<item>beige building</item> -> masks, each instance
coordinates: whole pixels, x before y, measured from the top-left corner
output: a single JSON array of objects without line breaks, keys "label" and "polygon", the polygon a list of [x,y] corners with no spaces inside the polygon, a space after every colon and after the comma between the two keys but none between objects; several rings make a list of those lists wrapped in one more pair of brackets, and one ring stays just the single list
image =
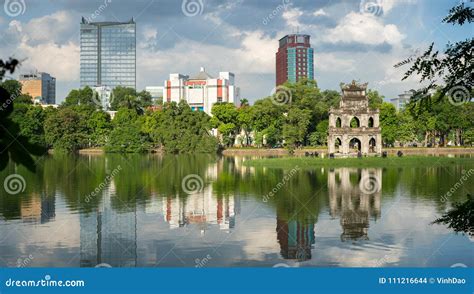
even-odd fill
[{"label": "beige building", "polygon": [[35,102],[43,104],[55,104],[56,98],[56,79],[47,73],[41,72],[35,72],[37,73],[21,74],[18,81],[22,84],[22,94],[28,94],[33,98]]},{"label": "beige building", "polygon": [[340,103],[339,108],[331,108],[329,118],[329,130],[328,143],[329,153],[347,155],[353,155],[359,152],[365,155],[372,153],[379,154],[382,152],[382,145],[381,130],[379,124],[379,109],[374,110],[369,108],[368,99],[366,92],[367,84],[357,84],[354,80],[349,84],[341,83],[342,97]]}]

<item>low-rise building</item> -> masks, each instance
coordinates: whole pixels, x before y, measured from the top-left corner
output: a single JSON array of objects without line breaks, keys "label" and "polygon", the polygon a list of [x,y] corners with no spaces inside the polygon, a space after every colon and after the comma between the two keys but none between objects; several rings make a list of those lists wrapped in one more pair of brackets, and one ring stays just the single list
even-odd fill
[{"label": "low-rise building", "polygon": [[148,86],[146,88],[145,86],[145,91],[147,91],[151,95],[153,103],[153,105],[160,105],[163,101],[164,86]]},{"label": "low-rise building", "polygon": [[22,74],[19,77],[19,81],[22,85],[22,94],[27,94],[31,96],[36,103],[45,104],[55,104],[56,98],[56,79],[47,73],[41,72],[34,72],[36,73]]},{"label": "low-rise building", "polygon": [[406,104],[408,104],[413,94],[413,91],[406,91],[403,93],[398,95],[398,96],[399,97],[390,99],[391,102],[395,107],[397,111],[403,110]]},{"label": "low-rise building", "polygon": [[234,103],[234,101],[239,101],[239,88],[235,86],[235,77],[233,73],[229,72],[219,72],[217,79],[208,74],[202,66],[200,72],[195,75],[190,77],[179,73],[174,74],[170,74],[169,79],[165,81],[164,85],[163,102],[174,102],[178,103],[183,100],[187,102],[193,110],[200,110],[205,112],[210,115],[212,107],[215,103],[222,102]]}]

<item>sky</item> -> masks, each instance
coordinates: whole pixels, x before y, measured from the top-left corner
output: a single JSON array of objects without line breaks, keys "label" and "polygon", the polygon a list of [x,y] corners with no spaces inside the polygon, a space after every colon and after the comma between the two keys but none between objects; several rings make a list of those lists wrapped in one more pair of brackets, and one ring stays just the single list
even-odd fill
[{"label": "sky", "polygon": [[21,67],[11,78],[16,78],[18,74],[35,70],[49,73],[57,79],[57,103],[61,103],[69,91],[79,87],[80,53],[79,35],[81,16],[97,21],[127,21],[133,17],[137,24],[137,91],[149,86],[162,86],[170,73],[195,74],[201,67],[205,67],[207,72],[216,77],[219,71],[233,71],[242,97],[252,102],[270,95],[275,88],[275,54],[278,48],[278,40],[287,34],[298,32],[311,35],[311,43],[314,50],[315,78],[320,89],[340,90],[339,83],[355,80],[369,83],[369,88],[377,90],[388,99],[393,98],[404,91],[418,87],[416,78],[401,82],[406,67],[394,69],[393,65],[408,57],[416,55],[435,41],[435,48],[443,50],[448,42],[452,43],[472,36],[472,29],[440,23],[450,8],[463,0],[274,0],[43,0],[0,0],[3,4],[0,10],[0,58],[14,57],[22,61]]}]

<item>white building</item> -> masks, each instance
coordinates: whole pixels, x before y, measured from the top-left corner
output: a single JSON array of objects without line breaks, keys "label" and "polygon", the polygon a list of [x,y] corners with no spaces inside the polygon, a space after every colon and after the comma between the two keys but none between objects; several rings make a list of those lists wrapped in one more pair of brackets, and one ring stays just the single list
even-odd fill
[{"label": "white building", "polygon": [[411,91],[405,91],[404,93],[397,95],[400,97],[390,99],[391,103],[394,105],[397,111],[403,110],[406,104],[408,104],[413,94],[413,90],[409,90]]},{"label": "white building", "polygon": [[153,103],[153,105],[158,105],[162,103],[163,101],[163,99],[164,87],[160,86],[147,86],[146,88],[145,86],[145,91],[147,91],[151,95]]},{"label": "white building", "polygon": [[219,76],[215,78],[208,74],[202,66],[199,73],[191,77],[177,73],[175,74],[170,74],[169,80],[164,81],[163,102],[174,102],[178,103],[182,100],[185,100],[193,110],[199,110],[204,111],[210,115],[213,104],[220,102],[234,103],[235,101],[239,101],[239,88],[235,86],[235,77],[233,73],[227,72],[219,72]]},{"label": "white building", "polygon": [[94,103],[102,107],[102,109],[106,111],[110,109],[110,105],[112,101],[113,97],[112,96],[112,90],[110,87],[106,86],[95,86],[97,87],[92,87],[93,92],[94,90],[93,101]]}]

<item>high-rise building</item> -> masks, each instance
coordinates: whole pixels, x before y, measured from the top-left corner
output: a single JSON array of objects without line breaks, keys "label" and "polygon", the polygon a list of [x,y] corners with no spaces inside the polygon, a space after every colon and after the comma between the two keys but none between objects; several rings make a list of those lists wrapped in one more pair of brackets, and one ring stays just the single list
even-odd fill
[{"label": "high-rise building", "polygon": [[403,93],[398,95],[398,96],[399,97],[390,99],[391,102],[395,107],[397,111],[403,110],[406,104],[410,102],[410,100],[413,95],[413,91],[406,91]]},{"label": "high-rise building", "polygon": [[35,72],[37,73],[23,74],[19,75],[19,81],[22,85],[22,94],[28,94],[33,98],[35,102],[43,104],[55,104],[56,96],[56,79],[47,73],[41,72]]},{"label": "high-rise building", "polygon": [[280,85],[286,82],[286,81],[295,82],[303,78],[314,79],[313,58],[313,49],[310,44],[310,36],[301,34],[290,34],[292,35],[287,35],[279,40],[279,48],[276,54],[276,86]]},{"label": "high-rise building", "polygon": [[164,82],[163,102],[179,102],[184,99],[190,105],[193,110],[200,110],[205,112],[210,115],[211,113],[212,107],[215,103],[222,102],[234,103],[234,101],[239,101],[239,88],[235,86],[235,77],[233,73],[227,72],[220,72],[218,78],[215,78],[208,74],[202,66],[200,72],[191,77],[180,74],[170,74],[170,78]]},{"label": "high-rise building", "polygon": [[127,22],[88,22],[84,17],[82,19],[80,31],[81,57],[80,82],[82,87],[107,86],[113,88],[117,86],[136,88],[136,24],[133,19]]}]

